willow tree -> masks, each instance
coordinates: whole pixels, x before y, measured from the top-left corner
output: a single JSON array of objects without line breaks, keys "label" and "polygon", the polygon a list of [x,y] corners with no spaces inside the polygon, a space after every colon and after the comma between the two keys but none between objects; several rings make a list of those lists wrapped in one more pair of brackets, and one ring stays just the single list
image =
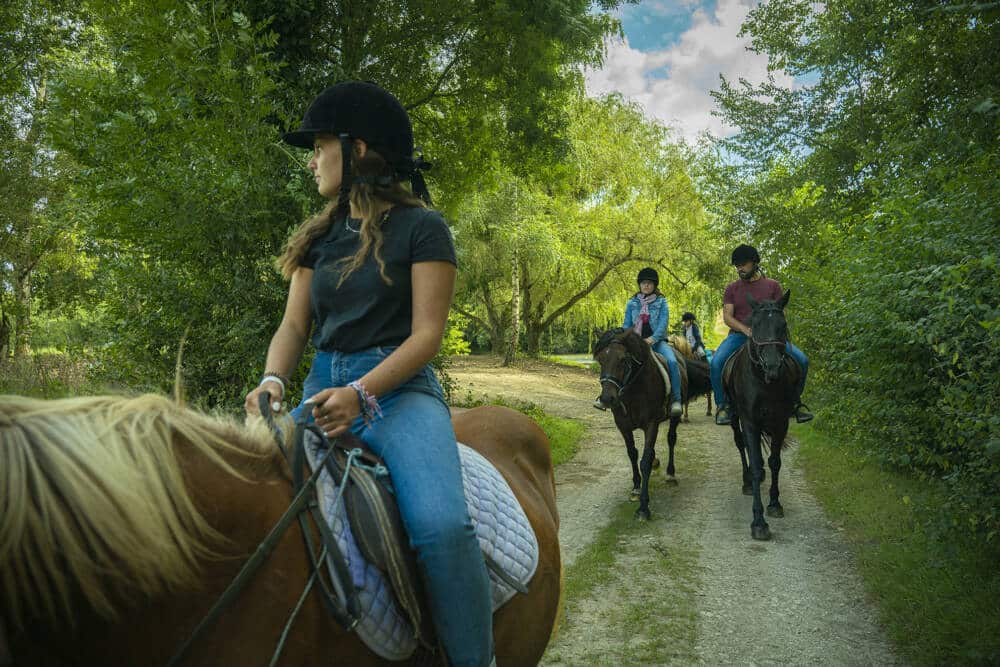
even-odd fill
[{"label": "willow tree", "polygon": [[644,117],[640,110],[616,97],[594,100],[580,96],[573,100],[567,137],[571,152],[562,164],[535,174],[533,178],[516,176],[509,170],[499,172],[495,188],[468,197],[454,214],[461,264],[458,309],[487,333],[495,352],[509,348],[516,320],[524,333],[524,347],[528,354],[538,354],[543,333],[556,322],[588,324],[618,318],[625,295],[621,287],[635,282],[629,275],[641,264],[657,266],[663,276],[660,288],[668,292],[706,292],[706,282],[718,273],[718,243],[707,230],[704,212],[689,175],[689,157],[683,144],[673,140],[667,128]]}]

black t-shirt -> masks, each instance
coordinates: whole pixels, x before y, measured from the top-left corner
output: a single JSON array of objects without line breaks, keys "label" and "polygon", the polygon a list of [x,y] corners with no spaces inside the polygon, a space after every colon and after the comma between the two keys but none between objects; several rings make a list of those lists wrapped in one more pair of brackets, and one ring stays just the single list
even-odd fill
[{"label": "black t-shirt", "polygon": [[[325,351],[355,352],[369,347],[401,344],[411,334],[412,314],[412,294],[411,265],[423,261],[446,261],[458,266],[451,231],[439,212],[417,207],[397,207],[392,209],[382,226],[384,237],[381,253],[391,285],[384,283],[371,251],[362,265],[337,287],[343,267],[337,260],[353,256],[360,244],[360,235],[347,227],[344,221],[334,222],[326,233],[313,241],[299,265],[314,270],[310,292],[315,327],[312,341],[317,349]],[[357,229],[361,222],[353,220],[350,227]]]}]

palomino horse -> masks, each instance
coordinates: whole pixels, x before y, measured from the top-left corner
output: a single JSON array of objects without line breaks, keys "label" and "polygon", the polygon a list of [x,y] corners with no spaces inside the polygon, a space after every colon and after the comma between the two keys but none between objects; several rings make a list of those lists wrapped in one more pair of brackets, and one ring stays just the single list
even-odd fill
[{"label": "palomino horse", "polygon": [[[637,519],[650,519],[648,483],[654,466],[655,446],[660,423],[669,420],[668,442],[669,448],[668,464],[665,472],[668,483],[676,483],[674,463],[674,450],[677,438],[677,426],[681,417],[669,417],[665,382],[654,362],[652,350],[634,330],[612,329],[600,335],[594,346],[594,358],[601,366],[601,403],[612,408],[616,425],[624,440],[632,467],[633,499],[637,494],[640,504],[635,514]],[[633,432],[636,428],[644,431],[644,447],[640,466]],[[687,375],[685,359],[678,358],[682,382],[681,393],[683,402],[687,397]]]},{"label": "palomino horse", "polygon": [[788,335],[784,309],[791,295],[787,290],[780,300],[756,302],[750,294],[748,300],[752,308],[750,324],[752,335],[728,362],[723,378],[724,389],[731,399],[734,440],[740,454],[743,478],[743,493],[753,496],[753,520],[751,524],[752,539],[767,540],[771,535],[769,527],[763,516],[764,512],[760,494],[761,483],[764,478],[762,442],[770,442],[769,466],[771,470],[770,502],[767,508],[768,517],[784,517],[783,509],[779,501],[778,477],[781,466],[781,454],[796,399],[796,388],[802,370],[785,351]]},{"label": "palomino horse", "polygon": [[[254,431],[182,408],[162,397],[149,395],[136,398],[94,397],[48,401],[0,395],[0,625],[5,628],[14,665],[165,665],[287,509],[291,495],[289,468],[266,429]],[[526,593],[517,595],[494,614],[495,653],[499,664],[536,664],[552,633],[560,594],[560,561],[553,472],[546,437],[531,419],[502,407],[480,407],[454,417],[456,436],[492,461],[511,485],[539,540],[539,565]],[[267,665],[290,615],[305,587],[311,570],[299,525],[294,521],[236,599],[192,646],[184,665]],[[336,625],[314,588],[304,599],[277,665],[384,664],[356,635]]]},{"label": "palomino horse", "polygon": [[[704,395],[707,400],[706,416],[712,416],[712,390],[709,372],[709,366],[707,362],[696,357],[686,337],[678,335],[672,335],[667,338],[670,345],[685,358],[688,369],[688,377],[689,385],[688,400],[684,401],[683,406],[684,410],[682,420],[685,424],[689,422],[688,409],[691,397],[700,395]],[[699,372],[704,368],[704,374]],[[705,379],[707,383],[700,380]],[[699,370],[696,374],[695,369]]]}]

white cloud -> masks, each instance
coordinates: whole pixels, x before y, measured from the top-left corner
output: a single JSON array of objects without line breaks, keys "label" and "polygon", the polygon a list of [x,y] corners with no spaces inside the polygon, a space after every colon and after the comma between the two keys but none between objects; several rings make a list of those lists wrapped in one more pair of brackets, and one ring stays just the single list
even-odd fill
[{"label": "white cloud", "polygon": [[[750,9],[756,4],[756,0],[719,0],[712,14],[700,9],[695,11],[691,27],[667,50],[644,52],[631,48],[627,40],[609,43],[605,66],[600,70],[589,70],[586,75],[587,91],[594,96],[616,91],[640,104],[648,113],[676,129],[685,139],[694,140],[699,133],[706,130],[717,136],[730,136],[735,130],[710,113],[715,104],[709,92],[719,87],[719,73],[732,82],[742,77],[754,83],[763,82],[767,77],[767,58],[746,50],[750,39],[736,36]],[[776,83],[790,87],[794,79],[782,72],[774,72]]]}]

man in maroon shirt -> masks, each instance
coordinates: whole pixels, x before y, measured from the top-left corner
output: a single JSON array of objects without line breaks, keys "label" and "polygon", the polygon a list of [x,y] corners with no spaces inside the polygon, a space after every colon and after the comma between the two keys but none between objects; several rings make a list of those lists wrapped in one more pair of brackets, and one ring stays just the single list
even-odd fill
[{"label": "man in maroon shirt", "polygon": [[[727,425],[731,423],[728,401],[722,385],[722,372],[727,359],[746,342],[751,333],[749,324],[751,309],[746,296],[751,294],[756,301],[780,299],[784,291],[778,282],[763,275],[759,268],[760,258],[758,251],[750,245],[740,245],[733,251],[731,260],[739,275],[739,280],[734,281],[725,288],[723,303],[723,315],[725,323],[730,327],[730,333],[718,347],[711,361],[711,380],[718,409],[715,418],[716,424]],[[786,352],[793,357],[801,367],[803,372],[797,389],[795,412],[796,421],[800,423],[810,421],[814,416],[805,410],[801,402],[808,366],[808,358],[789,341],[786,345]]]}]

